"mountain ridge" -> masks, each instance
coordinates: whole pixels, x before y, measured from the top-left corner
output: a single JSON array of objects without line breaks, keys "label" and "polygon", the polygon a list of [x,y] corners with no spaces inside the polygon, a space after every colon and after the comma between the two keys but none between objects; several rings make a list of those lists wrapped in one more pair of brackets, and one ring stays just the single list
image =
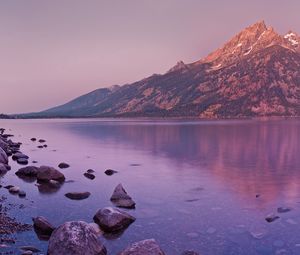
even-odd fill
[{"label": "mountain ridge", "polygon": [[111,89],[107,88],[99,89],[77,98],[65,104],[40,112],[22,116],[37,117],[167,117],[229,118],[234,117],[277,116],[300,116],[300,38],[295,32],[289,31],[284,35],[280,35],[271,27],[267,27],[264,21],[260,21],[244,29],[219,48],[198,61],[188,64],[180,61],[164,74],[156,74],[136,82]]}]

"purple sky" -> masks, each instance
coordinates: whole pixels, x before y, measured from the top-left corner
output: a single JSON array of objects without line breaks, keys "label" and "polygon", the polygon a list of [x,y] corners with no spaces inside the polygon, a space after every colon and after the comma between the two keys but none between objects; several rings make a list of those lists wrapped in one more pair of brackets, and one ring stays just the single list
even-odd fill
[{"label": "purple sky", "polygon": [[126,84],[143,78],[152,74],[165,72],[179,60],[189,63],[198,60],[220,46],[243,28],[262,19],[282,34],[290,29],[300,33],[300,0],[225,0],[112,0],[50,0],[46,1],[36,0],[1,0],[0,7],[0,112],[9,113],[37,111],[63,103],[82,94],[101,87],[106,87],[115,84]]}]

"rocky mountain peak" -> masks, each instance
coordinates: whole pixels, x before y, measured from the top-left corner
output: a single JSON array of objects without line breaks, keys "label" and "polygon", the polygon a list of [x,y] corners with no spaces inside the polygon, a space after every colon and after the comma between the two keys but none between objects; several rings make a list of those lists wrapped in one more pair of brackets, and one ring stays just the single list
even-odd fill
[{"label": "rocky mountain peak", "polygon": [[287,34],[284,35],[284,38],[285,40],[292,48],[300,50],[300,36],[296,33],[290,30]]},{"label": "rocky mountain peak", "polygon": [[206,57],[202,62],[207,62],[219,67],[224,66],[240,59],[241,58],[246,56],[257,51],[268,47],[277,44],[281,45],[285,44],[284,38],[277,33],[272,27],[267,27],[264,21],[260,21],[246,28],[239,33],[235,36],[222,47],[213,52]]},{"label": "rocky mountain peak", "polygon": [[185,70],[189,67],[182,61],[178,61],[175,66],[173,66],[170,70],[169,68],[168,73],[180,70]]}]

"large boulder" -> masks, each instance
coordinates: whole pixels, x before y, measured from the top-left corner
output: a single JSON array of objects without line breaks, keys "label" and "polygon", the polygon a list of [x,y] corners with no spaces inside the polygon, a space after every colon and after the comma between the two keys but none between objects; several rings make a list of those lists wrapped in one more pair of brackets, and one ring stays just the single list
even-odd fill
[{"label": "large boulder", "polygon": [[109,207],[105,207],[105,208],[98,210],[94,217],[93,218],[94,222],[98,224],[102,230],[108,233],[111,233],[121,231],[125,229],[132,223],[135,221],[135,218],[127,213],[123,211]]},{"label": "large boulder", "polygon": [[113,193],[110,199],[117,207],[132,209],[135,208],[135,203],[132,199],[127,193],[123,187],[122,184],[118,184]]},{"label": "large boulder", "polygon": [[64,182],[65,180],[65,176],[59,171],[52,167],[46,166],[41,166],[38,170],[37,176],[37,180],[40,182],[49,182],[50,180],[54,180],[60,182]]},{"label": "large boulder", "polygon": [[24,159],[29,159],[29,156],[26,155],[21,152],[16,152],[12,157],[13,160]]},{"label": "large boulder", "polygon": [[57,228],[52,234],[49,241],[48,251],[48,255],[83,255],[81,254],[90,255],[106,255],[107,253],[105,246],[100,241],[96,232],[92,226],[85,222],[81,221],[74,221],[70,222],[67,222]]},{"label": "large boulder", "polygon": [[3,164],[8,164],[8,158],[6,153],[1,147],[0,150],[0,163]]},{"label": "large boulder", "polygon": [[9,169],[10,171],[10,166],[2,163],[0,163],[0,175],[2,175],[6,174]]},{"label": "large boulder", "polygon": [[120,255],[165,255],[165,254],[161,249],[154,239],[148,239],[134,243],[123,251],[117,254]]}]

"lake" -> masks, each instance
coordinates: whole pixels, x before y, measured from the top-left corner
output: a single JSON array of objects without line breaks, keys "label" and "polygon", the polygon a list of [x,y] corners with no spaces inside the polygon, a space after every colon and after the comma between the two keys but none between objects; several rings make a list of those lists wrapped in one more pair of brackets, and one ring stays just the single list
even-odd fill
[{"label": "lake", "polygon": [[[30,156],[30,160],[37,160],[39,165],[57,166],[60,162],[68,162],[72,167],[61,170],[68,180],[75,181],[66,183],[58,190],[39,190],[35,184],[22,181],[13,173],[21,167],[11,160],[12,169],[1,180],[1,184],[15,184],[27,192],[27,198],[23,199],[8,194],[7,189],[0,189],[0,195],[7,195],[9,203],[24,204],[26,208],[20,209],[16,207],[10,211],[16,218],[25,223],[31,223],[31,218],[39,215],[44,216],[56,226],[71,220],[83,220],[91,223],[96,210],[106,206],[111,206],[110,197],[116,185],[121,183],[136,202],[136,209],[128,212],[138,219],[119,237],[102,238],[110,254],[115,254],[133,242],[149,238],[155,238],[165,252],[171,255],[179,255],[185,250],[194,250],[204,255],[241,254],[245,255],[268,254],[300,254],[300,119],[222,120],[218,121],[168,120],[140,120],[79,119],[75,120],[0,120],[0,125],[16,136],[12,140],[22,142],[21,151]],[[39,240],[33,231],[18,234],[15,252],[20,245],[34,245],[45,253],[47,249],[47,242]],[[92,194],[87,200],[75,201],[67,199],[64,194],[73,191],[88,191]],[[46,139],[48,147],[43,149],[37,149],[38,143],[30,141],[31,137]],[[82,175],[89,168],[95,169],[96,178],[91,181]],[[281,218],[271,223],[266,222],[265,218],[269,213],[274,213]],[[285,213],[277,213],[278,207],[291,207],[292,211]],[[104,171],[109,168],[119,172],[112,176],[105,176]]]}]

